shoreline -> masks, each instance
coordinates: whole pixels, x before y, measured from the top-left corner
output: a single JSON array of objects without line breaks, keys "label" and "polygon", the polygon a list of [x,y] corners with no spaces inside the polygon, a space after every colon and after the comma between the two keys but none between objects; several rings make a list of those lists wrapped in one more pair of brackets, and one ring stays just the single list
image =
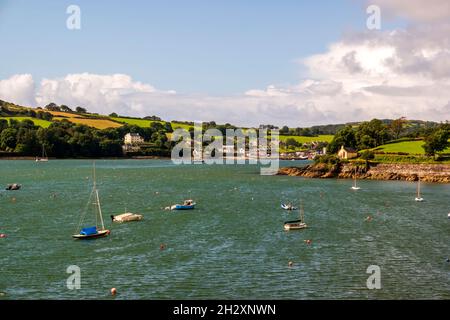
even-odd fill
[{"label": "shoreline", "polygon": [[328,178],[343,179],[353,179],[356,174],[356,179],[365,180],[380,180],[403,181],[419,181],[419,177],[422,182],[443,183],[450,183],[450,164],[398,164],[376,163],[362,164],[344,163],[333,165],[321,163],[308,165],[301,167],[281,167],[276,175],[299,176],[309,178],[317,178],[324,179]]},{"label": "shoreline", "polygon": [[[170,157],[152,156],[136,156],[132,157],[99,157],[85,158],[81,157],[77,158],[71,157],[73,158],[55,158],[51,157],[47,158],[51,161],[54,160],[168,160],[172,159]],[[3,160],[18,160],[35,161],[37,157],[32,157],[23,156],[19,157],[0,157],[0,161]]]}]

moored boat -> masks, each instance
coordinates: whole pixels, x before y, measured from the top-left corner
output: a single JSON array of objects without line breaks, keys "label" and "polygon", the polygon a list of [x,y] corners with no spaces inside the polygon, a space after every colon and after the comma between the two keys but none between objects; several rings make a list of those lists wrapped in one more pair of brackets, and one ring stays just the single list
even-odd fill
[{"label": "moored boat", "polygon": [[304,214],[303,205],[300,205],[300,219],[291,221],[286,221],[284,224],[284,230],[288,231],[293,230],[299,230],[307,228],[307,224],[304,221]]},{"label": "moored boat", "polygon": [[113,222],[123,223],[124,222],[139,221],[143,219],[143,215],[139,214],[127,213],[123,213],[125,214],[115,215],[111,215],[111,218]]},{"label": "moored boat", "polygon": [[290,203],[284,204],[286,203],[282,203],[281,206],[282,209],[290,211],[295,210],[297,210],[297,207],[294,206]]},{"label": "moored boat", "polygon": [[6,185],[8,186],[4,189],[7,190],[19,190],[21,187],[21,185],[16,183],[12,184]]},{"label": "moored boat", "polygon": [[192,200],[186,200],[182,203],[184,204],[176,204],[171,206],[170,209],[173,210],[190,210],[195,208],[196,203]]},{"label": "moored boat", "polygon": [[[95,219],[96,225],[82,228],[77,234],[72,235],[73,238],[82,240],[86,240],[104,237],[110,235],[110,230],[106,229],[105,228],[103,220],[101,207],[99,195],[98,191],[96,187],[95,164],[94,162],[93,184],[93,188],[89,197],[88,204],[92,205],[94,210]],[[77,228],[78,230],[82,224],[87,212],[87,210],[81,216],[79,224]],[[99,226],[97,225],[99,221]]]}]

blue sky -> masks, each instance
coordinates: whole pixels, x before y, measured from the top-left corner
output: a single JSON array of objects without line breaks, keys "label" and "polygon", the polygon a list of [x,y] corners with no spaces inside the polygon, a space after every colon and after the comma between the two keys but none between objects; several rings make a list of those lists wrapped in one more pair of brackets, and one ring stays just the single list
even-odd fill
[{"label": "blue sky", "polygon": [[[93,112],[104,114],[115,112],[122,115],[135,116],[157,115],[166,120],[213,121],[245,126],[269,123],[278,125],[301,126],[369,120],[373,118],[406,118],[439,121],[450,117],[450,5],[448,0],[434,0],[428,3],[421,0],[205,0],[126,1],[86,0],[0,0],[0,99],[28,106],[44,106],[51,102],[75,107],[82,106]],[[74,4],[81,8],[81,30],[70,30],[66,28],[67,7]],[[367,7],[373,4],[379,9],[380,31],[367,28]]]},{"label": "blue sky", "polygon": [[[44,78],[62,77],[67,74],[87,72],[98,74],[125,73],[135,80],[151,84],[163,90],[173,89],[177,92],[222,95],[238,94],[253,88],[263,88],[271,84],[283,85],[300,81],[302,77],[302,70],[296,59],[326,50],[327,45],[338,39],[346,32],[364,29],[366,19],[365,7],[356,1],[346,0],[301,1],[297,0],[272,1],[256,0],[215,0],[123,1],[76,1],[46,0],[42,1],[0,0],[0,37],[2,41],[0,79],[5,79],[14,74],[30,73],[37,82]],[[66,28],[66,7],[71,4],[79,5],[82,13],[82,30],[71,31]]]}]

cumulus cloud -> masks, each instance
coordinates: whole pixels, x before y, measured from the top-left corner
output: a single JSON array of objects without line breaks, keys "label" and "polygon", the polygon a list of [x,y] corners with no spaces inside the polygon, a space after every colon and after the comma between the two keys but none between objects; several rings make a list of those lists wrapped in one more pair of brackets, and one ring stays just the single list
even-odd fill
[{"label": "cumulus cloud", "polygon": [[29,106],[35,105],[35,87],[33,79],[30,74],[23,74],[19,75],[14,75],[7,79],[0,80],[0,99],[13,102],[17,104]]},{"label": "cumulus cloud", "polygon": [[450,2],[447,0],[380,0],[371,0],[369,4],[375,4],[381,7],[381,11],[386,10],[392,14],[417,21],[424,22],[448,21],[450,14]]},{"label": "cumulus cloud", "polygon": [[405,29],[385,31],[370,31],[348,34],[340,40],[330,44],[326,51],[297,60],[304,70],[303,79],[295,84],[281,86],[273,84],[263,88],[252,88],[241,94],[224,96],[181,94],[171,90],[160,90],[151,85],[134,80],[130,76],[122,74],[104,75],[86,73],[69,75],[60,78],[44,79],[35,87],[31,75],[17,75],[0,82],[0,99],[11,100],[18,103],[42,105],[53,102],[74,107],[79,105],[87,108],[91,111],[106,114],[113,112],[125,115],[145,116],[154,114],[168,120],[185,120],[227,122],[242,126],[269,123],[280,125],[298,126],[366,120],[373,118],[395,118],[404,116],[408,118],[440,121],[450,119],[450,14],[448,1],[378,0],[383,12],[387,11],[413,19],[414,23]]}]

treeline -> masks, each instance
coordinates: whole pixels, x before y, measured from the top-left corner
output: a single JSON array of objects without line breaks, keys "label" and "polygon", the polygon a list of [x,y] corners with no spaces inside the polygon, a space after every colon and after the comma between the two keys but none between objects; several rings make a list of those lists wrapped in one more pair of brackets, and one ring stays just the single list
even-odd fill
[{"label": "treeline", "polygon": [[133,125],[126,125],[116,128],[111,128],[100,130],[85,125],[75,124],[65,120],[54,122],[47,128],[38,127],[30,120],[17,121],[11,118],[9,122],[4,119],[0,119],[0,150],[9,153],[13,152],[23,156],[36,156],[41,154],[42,146],[46,149],[48,156],[61,158],[78,157],[120,157],[124,155],[122,148],[124,136],[128,133],[139,133],[148,143],[146,147],[151,154],[163,153],[172,148],[172,144],[167,137],[167,133],[172,131],[170,124],[166,125],[159,123],[152,123],[150,127],[144,128]]},{"label": "treeline", "polygon": [[26,108],[7,102],[0,100],[0,117],[15,117],[19,116],[28,117],[32,117],[37,119],[41,119],[51,121],[54,116],[50,113],[39,109],[36,111],[30,108]]},{"label": "treeline", "polygon": [[[328,135],[336,135],[338,132],[347,127],[357,127],[365,122],[352,122],[344,124],[339,124],[319,125],[303,128],[299,127],[295,128],[290,128],[284,125],[280,130],[280,134],[283,135],[309,136]],[[401,133],[397,136],[394,132],[396,139],[403,137],[420,137],[426,134],[427,130],[435,128],[440,124],[438,123],[430,121],[412,120],[406,120],[405,118],[395,119],[396,120],[386,119],[378,120],[383,124],[390,128],[397,125],[399,121],[403,122]]]},{"label": "treeline", "polygon": [[404,118],[400,118],[395,120],[384,120],[374,119],[368,122],[363,122],[356,126],[348,125],[337,132],[328,146],[328,151],[332,153],[336,153],[342,145],[348,147],[358,150],[371,149],[390,142],[397,141],[401,139],[405,140],[423,138],[425,142],[423,147],[426,154],[432,156],[441,151],[445,150],[449,145],[448,140],[450,137],[450,124],[446,123],[441,123],[416,121],[414,122],[408,121]]}]

